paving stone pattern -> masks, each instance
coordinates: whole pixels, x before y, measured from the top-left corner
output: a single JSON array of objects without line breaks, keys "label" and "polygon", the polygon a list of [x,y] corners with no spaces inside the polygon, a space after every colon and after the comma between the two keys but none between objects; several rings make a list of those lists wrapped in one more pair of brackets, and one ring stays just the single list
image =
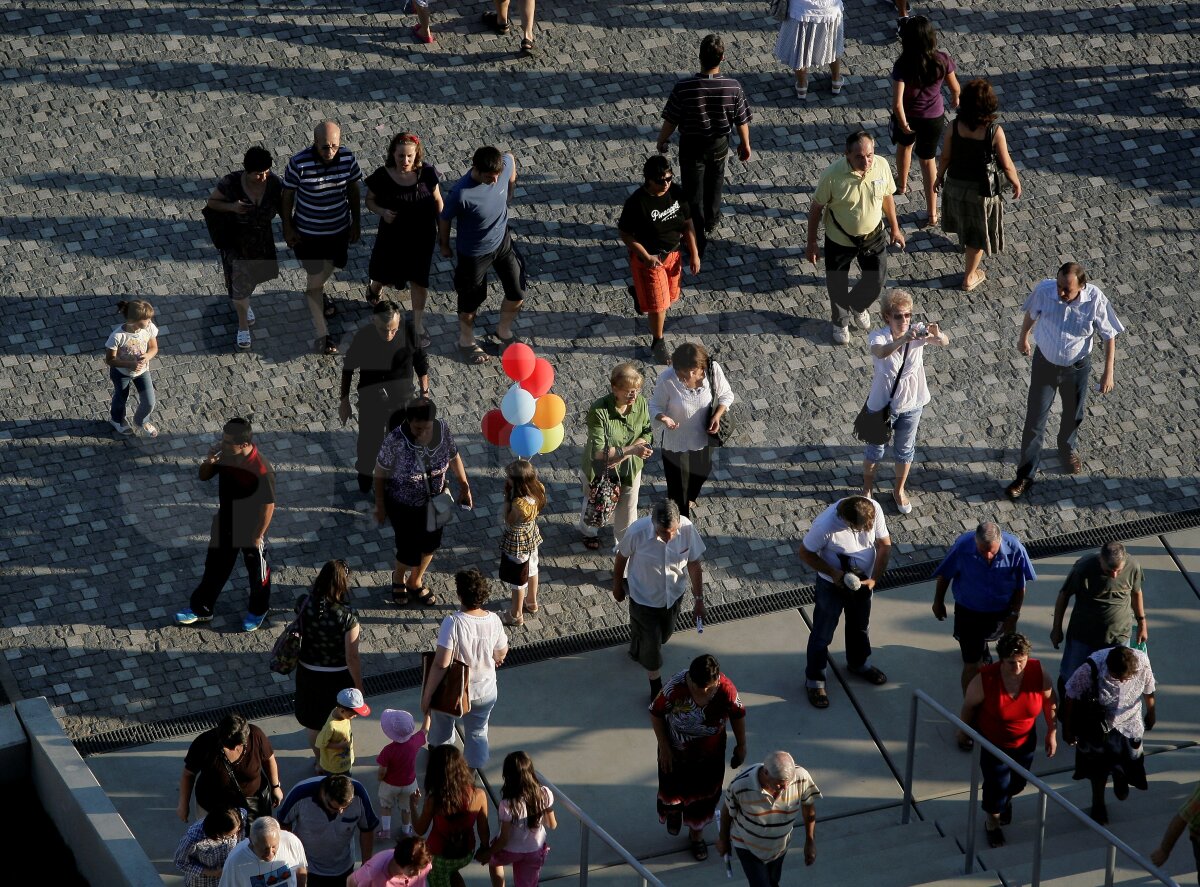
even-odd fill
[{"label": "paving stone pattern", "polygon": [[[293,600],[330,556],[353,563],[368,674],[413,665],[449,608],[393,610],[384,602],[391,534],[369,521],[350,474],[354,433],[336,420],[337,361],[314,355],[299,266],[285,250],[282,276],[255,295],[254,350],[234,349],[235,324],[198,211],[212,184],[258,142],[283,161],[308,143],[313,123],[334,116],[367,173],[379,164],[391,132],[413,128],[451,181],[482,143],[514,151],[521,166],[513,221],[533,272],[529,302],[518,329],[557,369],[556,391],[569,402],[567,443],[537,463],[553,495],[544,525],[542,613],[514,635],[515,644],[620,623],[624,615],[609,597],[610,559],[584,552],[573,531],[582,414],[619,360],[649,357],[625,292],[626,260],[614,229],[621,202],[637,183],[672,82],[693,69],[700,36],[718,30],[754,107],[752,162],[731,161],[724,218],[704,268],[669,316],[668,343],[694,338],[714,349],[753,418],[737,446],[723,452],[696,519],[708,542],[709,602],[735,601],[812,581],[793,556],[798,537],[824,506],[855,488],[861,451],[847,429],[869,386],[870,361],[859,333],[848,350],[830,346],[822,272],[803,262],[804,218],[818,173],[839,154],[845,132],[865,125],[888,160],[889,72],[897,52],[889,3],[847,0],[847,89],[834,99],[820,71],[803,105],[772,54],[776,32],[762,1],[541,3],[536,57],[517,57],[518,30],[499,38],[478,24],[486,3],[434,5],[435,45],[413,45],[396,2],[14,2],[0,12],[0,143],[10,160],[0,179],[1,294],[0,455],[4,487],[0,645],[21,693],[47,695],[73,737],[289,690],[266,669],[266,654]],[[903,518],[887,503],[898,563],[937,557],[956,533],[989,515],[1028,540],[1198,506],[1196,258],[1200,4],[1136,2],[1098,9],[1091,1],[942,3],[914,5],[934,18],[963,80],[986,75],[997,86],[1026,197],[1008,205],[1007,253],[986,260],[987,284],[969,296],[954,288],[963,259],[941,231],[917,231],[920,185],[899,203],[910,246],[890,260],[894,282],[915,292],[922,317],[942,323],[954,342],[927,360],[933,401],[924,414],[912,484],[916,510]],[[1067,259],[1083,261],[1124,319],[1114,394],[1092,400],[1083,436],[1084,475],[1063,477],[1054,456],[1028,501],[1014,506],[999,495],[1014,469],[1029,368],[1014,343],[1027,290]],[[246,592],[240,563],[212,624],[197,631],[170,623],[199,576],[216,487],[196,480],[196,464],[226,416],[251,415],[278,473],[278,508],[268,544],[276,585],[269,631],[239,632]],[[432,299],[433,387],[462,446],[479,506],[448,530],[430,584],[447,601],[455,567],[495,568],[504,455],[482,441],[478,422],[507,386],[496,360],[479,369],[454,361],[450,263],[437,258]],[[151,299],[160,329],[158,439],[117,439],[105,422],[110,393],[101,353],[120,296]],[[366,235],[332,288],[341,310],[332,330],[344,342],[368,317],[362,293],[375,219],[364,211]],[[665,489],[657,462],[648,469],[642,501]],[[495,325],[496,283],[482,328]]]}]

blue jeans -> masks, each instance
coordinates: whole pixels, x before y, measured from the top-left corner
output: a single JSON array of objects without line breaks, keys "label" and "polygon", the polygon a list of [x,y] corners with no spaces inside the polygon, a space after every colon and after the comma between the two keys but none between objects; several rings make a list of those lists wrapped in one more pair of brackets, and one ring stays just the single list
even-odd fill
[{"label": "blue jeans", "polygon": [[1069,366],[1059,366],[1048,361],[1038,349],[1034,351],[1017,478],[1033,478],[1038,470],[1046,423],[1056,394],[1062,398],[1062,412],[1057,442],[1060,452],[1075,451],[1079,427],[1084,419],[1090,372],[1090,355]]},{"label": "blue jeans", "polygon": [[764,862],[745,849],[738,847],[736,851],[737,856],[747,880],[749,887],[780,887],[783,865],[787,854],[782,854],[770,862]]},{"label": "blue jeans", "polygon": [[1079,640],[1066,636],[1064,640],[1059,675],[1060,680],[1063,684],[1072,677],[1074,673],[1086,660],[1090,655],[1103,647],[1097,647]]},{"label": "blue jeans", "polygon": [[495,692],[490,697],[480,700],[471,699],[471,709],[460,720],[439,711],[431,711],[431,724],[428,736],[428,745],[433,746],[448,744],[452,741],[455,723],[461,723],[464,736],[464,756],[468,765],[473,768],[482,768],[487,764],[490,754],[488,739],[488,726],[491,712],[497,700]]},{"label": "blue jeans", "polygon": [[[1009,765],[994,756],[985,749],[981,749],[980,763],[982,774],[982,797],[981,806],[985,812],[995,815],[1001,814],[1011,803],[1013,797],[1023,791],[1027,784],[1025,778],[1010,769]],[[1018,747],[1003,749],[1011,758],[1026,769],[1031,767],[1037,747],[1037,731],[1032,729],[1025,741]]]},{"label": "blue jeans", "polygon": [[[898,463],[911,464],[915,455],[915,439],[923,408],[919,407],[900,413],[892,412],[893,437],[891,443],[894,460]],[[867,445],[864,449],[863,461],[875,463],[882,461],[885,452],[885,445]]]},{"label": "blue jeans", "polygon": [[134,424],[141,426],[150,415],[156,404],[155,392],[150,372],[145,372],[136,377],[127,376],[115,367],[110,367],[110,375],[114,388],[110,412],[111,421],[125,425],[127,403],[131,386],[136,387],[139,397],[139,405],[134,417]]},{"label": "blue jeans", "polygon": [[860,672],[870,666],[871,649],[868,630],[871,607],[872,592],[864,587],[855,593],[835,585],[818,575],[815,590],[815,602],[812,619],[813,623],[807,648],[806,686],[812,688],[824,688],[828,658],[828,650],[843,612],[846,618],[844,633],[848,669],[853,672]]}]

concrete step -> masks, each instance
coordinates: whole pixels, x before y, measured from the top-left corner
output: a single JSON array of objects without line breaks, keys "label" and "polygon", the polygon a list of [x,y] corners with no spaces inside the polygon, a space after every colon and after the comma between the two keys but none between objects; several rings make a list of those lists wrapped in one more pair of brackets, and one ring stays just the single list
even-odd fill
[{"label": "concrete step", "polygon": [[[1104,882],[1105,851],[1095,847],[1087,850],[1056,856],[1043,860],[1040,887],[1096,887]],[[1113,883],[1117,885],[1152,885],[1160,883],[1140,868],[1131,866],[1119,853]],[[1192,883],[1195,878],[1195,866],[1192,861],[1189,847],[1184,846],[1177,849],[1173,866],[1169,863],[1165,871],[1181,885]],[[998,873],[1008,887],[1029,887],[1032,882],[1032,862],[1003,867]]]},{"label": "concrete step", "polygon": [[924,882],[920,887],[1005,887],[998,874],[993,871],[979,871],[978,869],[970,874],[959,873],[944,879]]}]

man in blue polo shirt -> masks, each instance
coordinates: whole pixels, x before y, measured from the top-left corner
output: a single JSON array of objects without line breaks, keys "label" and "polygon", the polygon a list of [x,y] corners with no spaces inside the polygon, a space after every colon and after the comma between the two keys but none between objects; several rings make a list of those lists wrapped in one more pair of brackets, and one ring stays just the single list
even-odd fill
[{"label": "man in blue polo shirt", "polygon": [[293,786],[276,812],[280,825],[297,836],[303,844],[307,860],[309,887],[343,887],[354,868],[353,841],[357,834],[362,861],[369,859],[373,853],[374,830],[379,823],[371,804],[369,794],[360,782],[343,775],[307,778]]},{"label": "man in blue polo shirt", "polygon": [[493,267],[505,293],[495,335],[502,349],[517,340],[512,331],[512,325],[523,303],[524,266],[514,247],[508,225],[508,205],[517,179],[515,157],[510,153],[501,153],[496,147],[486,146],[475,151],[470,170],[448,190],[439,220],[439,236],[441,255],[451,258],[450,234],[452,223],[457,222],[457,260],[454,276],[459,324],[458,350],[463,362],[480,365],[490,359],[474,339],[475,315],[487,296],[487,270]]},{"label": "man in blue polo shirt", "polygon": [[1027,582],[1037,578],[1024,545],[1013,535],[1003,531],[996,523],[988,521],[958,537],[935,572],[936,580],[933,614],[940,622],[947,618],[945,599],[947,589],[952,587],[954,598],[954,636],[959,642],[963,662],[962,687],[964,691],[981,666],[990,660],[988,640],[999,633],[1015,631],[1023,601]]}]

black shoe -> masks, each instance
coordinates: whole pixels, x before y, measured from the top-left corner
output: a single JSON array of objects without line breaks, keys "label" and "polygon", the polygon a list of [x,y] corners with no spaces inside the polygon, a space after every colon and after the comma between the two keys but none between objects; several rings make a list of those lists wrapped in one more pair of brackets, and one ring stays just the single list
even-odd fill
[{"label": "black shoe", "polygon": [[1129,795],[1129,783],[1124,777],[1115,772],[1113,774],[1113,790],[1115,798],[1119,801],[1123,801],[1127,799]]},{"label": "black shoe", "polygon": [[652,703],[660,693],[663,687],[663,683],[661,678],[650,679],[650,699]]},{"label": "black shoe", "polygon": [[1027,492],[1033,486],[1033,481],[1027,477],[1015,479],[1005,490],[1005,495],[1012,500],[1017,500]]},{"label": "black shoe", "polygon": [[902,17],[897,20],[897,26],[895,36],[897,40],[901,39],[904,28],[910,17]]}]

